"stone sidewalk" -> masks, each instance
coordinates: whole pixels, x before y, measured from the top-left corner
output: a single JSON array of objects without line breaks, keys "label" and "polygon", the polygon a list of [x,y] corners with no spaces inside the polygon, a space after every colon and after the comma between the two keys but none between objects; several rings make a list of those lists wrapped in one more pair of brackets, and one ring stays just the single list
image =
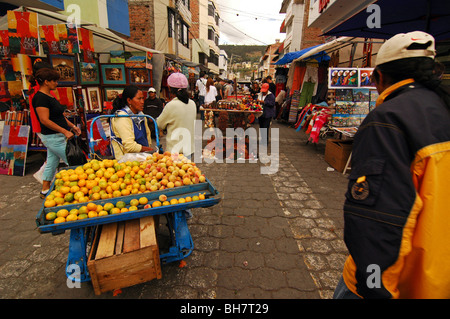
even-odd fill
[{"label": "stone sidewalk", "polygon": [[96,297],[90,283],[83,283],[80,288],[68,288],[66,284],[65,267],[68,252],[69,232],[61,235],[41,234],[36,230],[35,217],[43,201],[39,197],[40,184],[32,177],[44,161],[40,153],[29,156],[25,177],[0,176],[0,182],[3,186],[0,198],[0,298],[71,298],[203,299],[330,299],[340,277],[347,251],[342,239],[343,229],[342,209],[347,181],[346,176],[335,171],[327,171],[329,166],[324,160],[324,139],[317,145],[306,144],[307,136],[283,124],[275,122],[272,127],[280,129],[280,147],[279,170],[273,175],[261,175],[262,163],[198,164],[220,193],[222,201],[214,207],[193,209],[194,217],[187,222],[196,248],[186,260],[186,266],[181,268],[178,262],[162,265],[162,278],[124,289],[115,298],[111,292]]}]

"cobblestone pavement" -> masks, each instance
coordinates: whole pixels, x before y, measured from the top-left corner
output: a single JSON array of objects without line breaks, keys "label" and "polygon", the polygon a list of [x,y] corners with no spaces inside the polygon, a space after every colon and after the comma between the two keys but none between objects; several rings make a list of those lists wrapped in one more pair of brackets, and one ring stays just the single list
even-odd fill
[{"label": "cobblestone pavement", "polygon": [[111,292],[96,297],[90,283],[82,283],[81,288],[68,288],[66,284],[65,267],[68,251],[69,231],[61,235],[41,234],[36,229],[35,217],[43,201],[39,197],[40,184],[32,177],[44,161],[40,153],[29,156],[25,177],[0,176],[1,190],[0,201],[0,298],[132,298],[177,299],[330,299],[340,277],[347,251],[342,239],[343,231],[342,209],[347,181],[346,176],[336,171],[327,171],[329,166],[324,160],[325,143],[322,139],[318,145],[306,144],[307,136],[283,124],[275,122],[272,127],[279,129],[280,143],[279,170],[271,175],[261,174],[262,163],[198,164],[220,193],[222,201],[214,207],[193,209],[194,217],[187,222],[196,248],[186,260],[186,266],[181,268],[178,262],[162,265],[162,279],[122,289],[121,293],[114,297]]}]

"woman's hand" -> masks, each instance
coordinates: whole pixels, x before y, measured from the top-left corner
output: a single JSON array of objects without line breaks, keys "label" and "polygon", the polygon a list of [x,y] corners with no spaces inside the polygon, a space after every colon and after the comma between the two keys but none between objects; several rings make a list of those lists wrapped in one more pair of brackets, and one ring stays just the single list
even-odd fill
[{"label": "woman's hand", "polygon": [[74,126],[73,128],[72,126],[72,131],[76,136],[80,136],[81,134],[81,130],[78,126]]},{"label": "woman's hand", "polygon": [[154,152],[154,149],[151,147],[142,146],[141,151],[142,152]]},{"label": "woman's hand", "polygon": [[65,130],[65,132],[63,133],[67,139],[69,139],[73,137],[75,135],[70,131]]}]

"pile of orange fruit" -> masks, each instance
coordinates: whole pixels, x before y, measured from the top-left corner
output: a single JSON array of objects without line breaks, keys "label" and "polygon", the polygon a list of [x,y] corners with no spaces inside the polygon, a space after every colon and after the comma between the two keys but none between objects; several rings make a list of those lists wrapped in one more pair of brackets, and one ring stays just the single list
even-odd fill
[{"label": "pile of orange fruit", "polygon": [[44,207],[48,208],[70,204],[85,203],[96,200],[104,200],[117,197],[139,194],[187,185],[201,183],[206,181],[205,176],[196,165],[181,154],[173,154],[167,151],[163,154],[155,153],[147,157],[145,161],[128,161],[124,163],[119,163],[115,160],[92,160],[85,164],[74,168],[59,171],[55,176],[54,188],[45,199]]},{"label": "pile of orange fruit", "polygon": [[50,212],[45,215],[45,219],[48,221],[53,221],[55,224],[73,221],[82,220],[88,218],[100,217],[128,212],[136,211],[143,207],[143,209],[172,205],[196,201],[205,199],[205,193],[201,193],[197,195],[178,198],[179,199],[174,198],[169,201],[167,196],[163,194],[159,196],[157,200],[155,200],[150,204],[147,197],[142,197],[138,199],[134,198],[127,202],[122,200],[117,201],[115,205],[107,202],[103,205],[97,204],[90,202],[78,208],[71,209],[70,212],[68,209],[62,208],[55,212]]}]

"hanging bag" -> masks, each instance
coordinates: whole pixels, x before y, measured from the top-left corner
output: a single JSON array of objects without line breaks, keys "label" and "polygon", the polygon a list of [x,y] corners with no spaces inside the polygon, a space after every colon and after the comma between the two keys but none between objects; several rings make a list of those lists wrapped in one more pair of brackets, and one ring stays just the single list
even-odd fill
[{"label": "hanging bag", "polygon": [[82,147],[78,137],[75,136],[67,140],[66,151],[66,155],[69,167],[70,166],[75,166],[82,165],[86,163],[87,163],[87,156],[85,152]]}]

